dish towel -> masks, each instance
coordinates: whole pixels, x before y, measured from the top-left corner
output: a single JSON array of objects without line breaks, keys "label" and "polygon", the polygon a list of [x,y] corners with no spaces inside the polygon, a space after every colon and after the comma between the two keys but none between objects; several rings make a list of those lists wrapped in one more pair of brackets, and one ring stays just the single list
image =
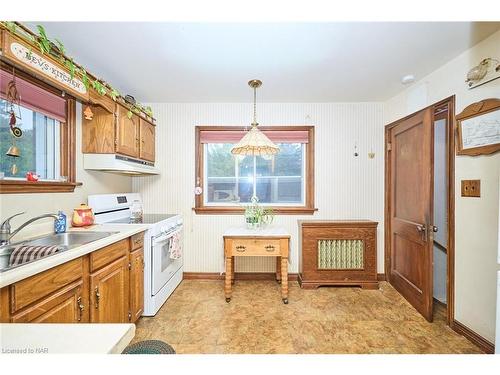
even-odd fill
[{"label": "dish towel", "polygon": [[22,264],[54,254],[57,252],[66,248],[67,247],[59,245],[47,246],[30,246],[21,244],[15,247],[10,256],[9,263],[10,266],[14,266]]},{"label": "dish towel", "polygon": [[173,259],[177,259],[181,258],[182,254],[182,246],[181,242],[182,238],[181,235],[181,231],[174,233],[171,238],[169,248],[170,254],[170,258]]}]

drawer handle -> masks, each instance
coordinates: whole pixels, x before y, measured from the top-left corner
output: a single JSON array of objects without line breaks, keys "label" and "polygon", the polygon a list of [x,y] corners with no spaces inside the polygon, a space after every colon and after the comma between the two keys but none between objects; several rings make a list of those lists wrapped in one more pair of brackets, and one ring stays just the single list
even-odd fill
[{"label": "drawer handle", "polygon": [[97,309],[99,308],[100,296],[99,289],[97,286],[95,289],[95,297],[96,301],[95,308]]},{"label": "drawer handle", "polygon": [[244,252],[246,249],[246,247],[242,245],[238,245],[237,247],[236,245],[236,251],[240,252]]},{"label": "drawer handle", "polygon": [[266,251],[271,252],[273,252],[275,250],[275,246],[273,245],[269,245],[265,246]]},{"label": "drawer handle", "polygon": [[134,240],[134,244],[139,244],[143,241],[141,240],[143,239],[139,238]]},{"label": "drawer handle", "polygon": [[79,316],[78,321],[81,321],[83,314],[84,309],[84,305],[82,303],[82,299],[83,298],[79,297],[77,298],[77,302],[79,310]]}]

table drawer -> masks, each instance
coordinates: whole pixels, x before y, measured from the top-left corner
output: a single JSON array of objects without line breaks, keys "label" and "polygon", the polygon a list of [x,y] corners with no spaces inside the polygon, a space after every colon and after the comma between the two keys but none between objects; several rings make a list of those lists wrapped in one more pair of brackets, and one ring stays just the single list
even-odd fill
[{"label": "table drawer", "polygon": [[233,239],[232,244],[231,250],[233,256],[252,256],[256,255],[263,256],[275,256],[280,255],[280,239]]}]

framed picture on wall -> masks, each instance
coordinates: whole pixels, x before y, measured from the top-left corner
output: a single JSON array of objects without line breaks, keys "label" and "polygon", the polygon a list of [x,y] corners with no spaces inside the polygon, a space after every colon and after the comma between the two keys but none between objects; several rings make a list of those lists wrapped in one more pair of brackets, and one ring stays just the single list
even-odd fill
[{"label": "framed picture on wall", "polygon": [[500,151],[500,99],[486,99],[468,106],[461,113],[456,116],[458,141],[457,144],[457,155],[469,155],[473,156],[491,154]]}]

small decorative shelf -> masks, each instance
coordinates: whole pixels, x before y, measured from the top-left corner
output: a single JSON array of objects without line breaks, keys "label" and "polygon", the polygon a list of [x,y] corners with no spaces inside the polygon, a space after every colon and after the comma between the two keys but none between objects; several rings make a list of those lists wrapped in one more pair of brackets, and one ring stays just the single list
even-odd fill
[{"label": "small decorative shelf", "polygon": [[376,240],[377,222],[367,220],[351,221],[313,221],[299,221],[299,282],[302,288],[312,289],[324,285],[347,285],[360,286],[367,289],[378,289],[376,258],[377,257]]}]

